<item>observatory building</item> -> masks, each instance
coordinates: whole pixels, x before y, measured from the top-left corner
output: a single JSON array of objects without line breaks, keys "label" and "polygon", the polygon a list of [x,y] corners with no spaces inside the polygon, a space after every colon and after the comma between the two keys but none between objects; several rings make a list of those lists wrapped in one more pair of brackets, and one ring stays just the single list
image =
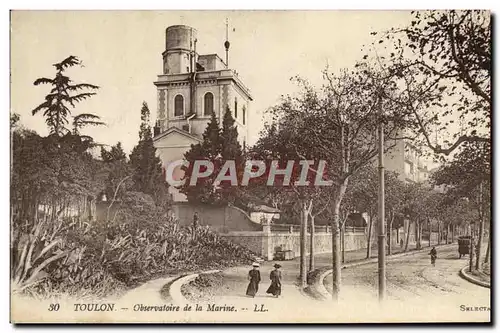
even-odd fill
[{"label": "observatory building", "polygon": [[[229,45],[226,28],[225,55],[225,61],[216,54],[197,54],[197,32],[194,28],[183,25],[177,25],[166,28],[166,41],[165,50],[162,54],[163,62],[163,72],[154,83],[157,88],[157,120],[154,132],[154,144],[165,167],[171,161],[183,159],[184,153],[189,150],[191,145],[201,142],[203,133],[214,111],[220,125],[226,109],[230,109],[238,130],[240,144],[245,145],[248,135],[248,120],[252,98],[249,90],[238,77],[237,73],[228,67]],[[186,197],[171,187],[170,191],[175,201],[184,201]],[[182,171],[178,167],[174,173],[174,178],[182,176]]]}]

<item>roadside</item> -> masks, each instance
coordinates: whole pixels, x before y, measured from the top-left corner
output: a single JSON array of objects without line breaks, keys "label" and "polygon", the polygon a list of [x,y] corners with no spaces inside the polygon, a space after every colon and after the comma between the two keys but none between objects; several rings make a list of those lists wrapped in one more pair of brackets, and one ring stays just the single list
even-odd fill
[{"label": "roadside", "polygon": [[[196,281],[192,281],[189,285],[183,287],[182,290],[184,296],[193,301],[202,299],[207,301],[225,299],[248,298],[245,294],[248,283],[248,271],[252,268],[249,266],[237,266],[225,269],[213,276],[204,276]],[[273,268],[274,263],[279,262],[281,266],[282,276],[282,292],[283,298],[297,298],[304,299],[311,298],[298,288],[298,273],[300,269],[300,257],[297,257],[292,260],[282,261],[269,261],[261,263],[260,269],[262,281],[259,286],[259,290],[256,297],[268,297],[266,291],[270,283],[269,275]],[[344,252],[344,261],[343,266],[356,264],[360,264],[367,260],[376,260],[377,256],[376,248],[372,248],[370,259],[366,259],[367,248],[351,251]],[[331,267],[332,257],[331,253],[322,253],[314,256],[314,263],[316,268],[326,266]],[[404,248],[397,246],[392,251],[393,255],[404,253]],[[409,254],[415,251],[416,247],[416,243],[410,244],[407,253]],[[310,257],[308,255],[307,260],[307,265],[309,273],[309,261]]]},{"label": "roadside", "polygon": [[[463,302],[475,299],[470,297],[476,294],[481,295],[477,300],[485,299],[483,289],[460,277],[458,273],[470,261],[467,257],[459,259],[457,252],[456,245],[438,247],[438,259],[435,266],[431,265],[429,257],[425,250],[410,256],[388,258],[386,273],[387,295],[389,299],[400,301],[411,301],[428,300],[442,297],[442,302],[446,299]],[[342,281],[341,298],[348,299],[361,296],[365,299],[376,300],[378,293],[378,271],[376,261],[353,269],[349,268],[342,271]],[[331,274],[327,274],[323,281],[326,289],[330,294],[332,287]]]},{"label": "roadside", "polygon": [[[475,259],[473,263],[473,267],[472,271],[469,271],[469,262],[467,262],[467,265],[460,270],[461,277],[470,282],[487,288],[491,288],[491,268],[490,264],[491,260],[490,256],[488,263],[484,263],[484,258],[481,258],[482,265],[480,269],[478,270],[475,269]],[[482,254],[485,254],[487,244],[483,244]]]}]

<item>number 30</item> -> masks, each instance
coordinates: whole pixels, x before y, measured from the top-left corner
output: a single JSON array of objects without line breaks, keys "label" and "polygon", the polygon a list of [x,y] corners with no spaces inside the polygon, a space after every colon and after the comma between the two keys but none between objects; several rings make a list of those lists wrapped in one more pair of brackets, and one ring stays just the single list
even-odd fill
[{"label": "number 30", "polygon": [[48,310],[49,311],[58,311],[60,307],[59,303],[54,303],[56,304],[50,304]]}]

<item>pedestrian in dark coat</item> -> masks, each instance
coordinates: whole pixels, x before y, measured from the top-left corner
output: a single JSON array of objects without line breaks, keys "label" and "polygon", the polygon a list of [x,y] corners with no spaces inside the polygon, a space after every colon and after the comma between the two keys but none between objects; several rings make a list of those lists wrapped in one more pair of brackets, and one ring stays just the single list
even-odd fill
[{"label": "pedestrian in dark coat", "polygon": [[278,269],[281,268],[281,265],[277,264],[274,265],[275,269],[270,273],[271,286],[267,289],[267,293],[271,294],[275,297],[279,297],[281,294],[281,271]]},{"label": "pedestrian in dark coat", "polygon": [[250,281],[246,291],[246,295],[248,296],[255,297],[255,296],[258,291],[258,286],[261,280],[261,278],[259,268],[259,263],[255,263],[251,266],[253,266],[252,270],[249,271],[248,277],[249,281]]},{"label": "pedestrian in dark coat", "polygon": [[437,258],[437,251],[434,246],[429,253],[431,256],[431,263],[434,267],[435,266],[435,262]]}]

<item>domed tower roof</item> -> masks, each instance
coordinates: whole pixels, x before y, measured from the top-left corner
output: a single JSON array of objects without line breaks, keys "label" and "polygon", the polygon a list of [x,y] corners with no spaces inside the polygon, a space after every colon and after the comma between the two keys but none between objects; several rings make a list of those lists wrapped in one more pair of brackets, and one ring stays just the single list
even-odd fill
[{"label": "domed tower roof", "polygon": [[166,30],[166,51],[175,50],[185,50],[189,51],[193,49],[193,43],[197,37],[197,30],[191,27],[184,25],[175,25],[173,26],[169,26]]}]

